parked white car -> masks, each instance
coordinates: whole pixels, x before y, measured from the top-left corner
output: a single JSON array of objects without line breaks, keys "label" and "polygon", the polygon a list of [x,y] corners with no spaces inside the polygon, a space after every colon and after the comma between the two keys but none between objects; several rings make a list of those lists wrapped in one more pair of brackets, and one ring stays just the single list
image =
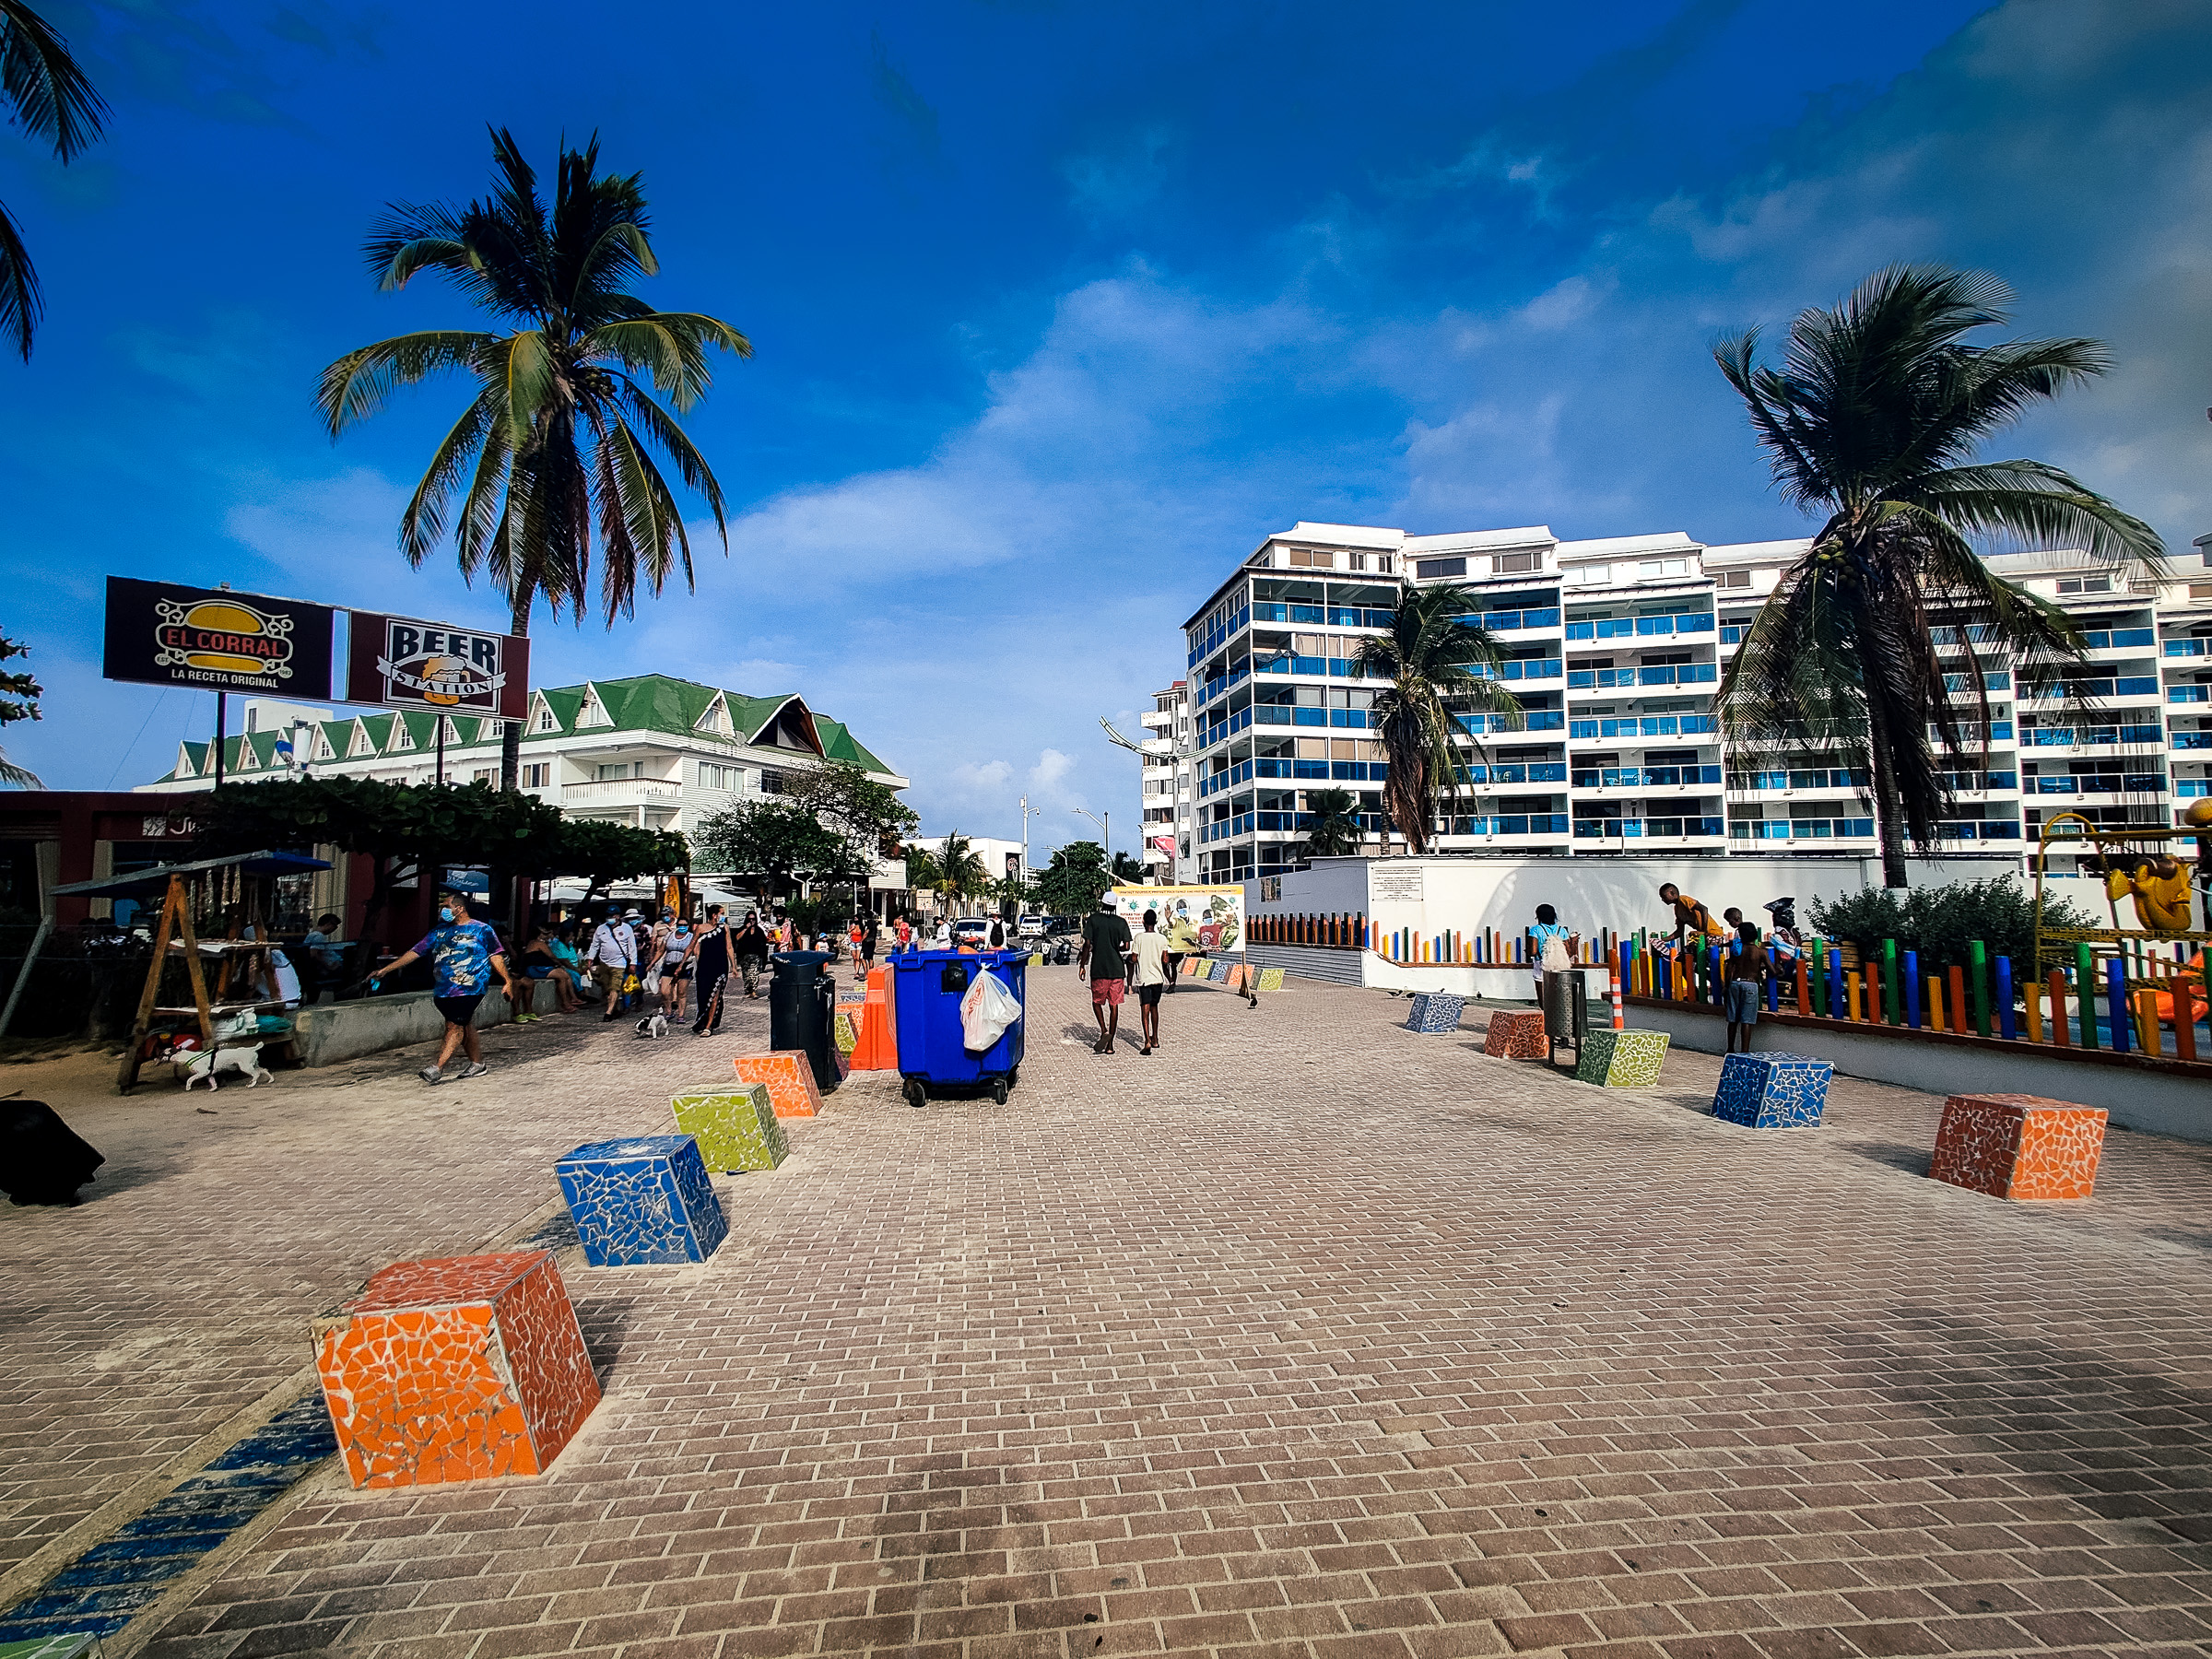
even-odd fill
[{"label": "parked white car", "polygon": [[953,943],[956,947],[965,946],[982,948],[987,944],[991,921],[986,916],[957,919],[952,925]]},{"label": "parked white car", "polygon": [[1016,936],[1024,939],[1033,939],[1044,937],[1048,918],[1041,914],[1019,916],[1016,925]]}]

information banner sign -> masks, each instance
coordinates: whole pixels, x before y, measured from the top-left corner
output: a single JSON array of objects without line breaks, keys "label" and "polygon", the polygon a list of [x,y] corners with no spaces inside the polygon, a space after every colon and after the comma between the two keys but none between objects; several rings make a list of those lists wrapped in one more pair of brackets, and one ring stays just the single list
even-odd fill
[{"label": "information banner sign", "polygon": [[1241,953],[1244,947],[1244,891],[1241,886],[1117,887],[1110,891],[1117,912],[1127,920],[1133,933],[1140,930],[1145,911],[1157,910],[1159,929],[1167,938],[1170,950],[1179,953]]},{"label": "information banner sign", "polygon": [[528,641],[523,637],[457,628],[442,623],[358,611],[350,612],[345,701],[522,718],[527,708]]},{"label": "information banner sign", "polygon": [[321,701],[330,698],[335,611],[328,606],[257,594],[111,576],[107,583],[102,676],[112,679]]}]

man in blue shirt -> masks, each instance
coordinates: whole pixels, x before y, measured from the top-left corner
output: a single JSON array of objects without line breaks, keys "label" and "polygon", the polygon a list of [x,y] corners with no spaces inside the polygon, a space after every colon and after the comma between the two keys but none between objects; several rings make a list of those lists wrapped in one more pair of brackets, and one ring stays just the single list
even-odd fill
[{"label": "man in blue shirt", "polygon": [[418,959],[429,959],[434,974],[433,1003],[446,1022],[439,1060],[419,1073],[427,1083],[440,1084],[457,1048],[465,1046],[469,1065],[461,1076],[465,1080],[484,1075],[486,1070],[472,1019],[495,971],[504,987],[512,1007],[519,1006],[518,994],[496,933],[489,925],[471,920],[464,894],[441,892],[438,923],[422,940],[379,972],[371,988]]}]

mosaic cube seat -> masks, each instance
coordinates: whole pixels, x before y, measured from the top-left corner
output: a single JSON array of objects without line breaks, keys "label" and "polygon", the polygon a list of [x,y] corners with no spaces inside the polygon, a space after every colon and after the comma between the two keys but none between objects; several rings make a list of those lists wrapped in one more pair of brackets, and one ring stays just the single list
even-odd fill
[{"label": "mosaic cube seat", "polygon": [[601,1395],[579,1324],[550,1252],[538,1251],[397,1263],[371,1277],[360,1294],[315,1324],[316,1365],[347,1472],[356,1488],[389,1488],[543,1473],[594,1408]]},{"label": "mosaic cube seat", "polygon": [[1230,964],[1223,959],[1207,959],[1206,965],[1206,977],[1209,982],[1219,982],[1227,980]]},{"label": "mosaic cube seat", "polygon": [[2079,1200],[2092,1195],[2108,1120],[2107,1111],[2035,1096],[2014,1094],[1952,1095],[1945,1104],[1929,1172],[1932,1178],[1998,1197],[2019,1200]]},{"label": "mosaic cube seat", "polygon": [[857,1045],[863,1017],[861,1005],[839,1006],[834,1017],[833,1040],[836,1048],[841,1055],[851,1056]]},{"label": "mosaic cube seat", "polygon": [[773,1110],[778,1118],[811,1118],[821,1112],[822,1101],[810,1064],[805,1053],[796,1050],[735,1057],[734,1064],[739,1082],[766,1086]]},{"label": "mosaic cube seat", "polygon": [[1501,1011],[1492,1013],[1484,1045],[1484,1053],[1489,1056],[1528,1060],[1548,1060],[1549,1045],[1541,1011]]},{"label": "mosaic cube seat", "polygon": [[1441,992],[1415,993],[1405,1030],[1430,1034],[1454,1031],[1459,1029],[1465,998],[1457,994]]},{"label": "mosaic cube seat", "polygon": [[672,1096],[671,1107],[677,1132],[692,1137],[709,1171],[734,1172],[773,1170],[789,1155],[789,1143],[778,1122],[765,1085],[735,1083],[728,1086],[702,1085]]},{"label": "mosaic cube seat", "polygon": [[1833,1067],[1830,1061],[1782,1053],[1726,1054],[1712,1105],[1713,1115],[1719,1120],[1760,1129],[1818,1126],[1821,1120]]},{"label": "mosaic cube seat", "polygon": [[1574,1076],[1578,1081],[1616,1088],[1653,1086],[1658,1082],[1668,1046],[1668,1034],[1660,1031],[1602,1029],[1590,1030],[1578,1055]]},{"label": "mosaic cube seat", "polygon": [[1284,987],[1284,970],[1280,968],[1264,968],[1259,970],[1258,989],[1262,991],[1281,991]]},{"label": "mosaic cube seat", "polygon": [[711,1185],[700,1147],[690,1135],[629,1137],[579,1147],[556,1162],[556,1174],[576,1225],[579,1240],[588,1264],[599,1267],[700,1263],[711,1256],[726,1235],[727,1222]]}]

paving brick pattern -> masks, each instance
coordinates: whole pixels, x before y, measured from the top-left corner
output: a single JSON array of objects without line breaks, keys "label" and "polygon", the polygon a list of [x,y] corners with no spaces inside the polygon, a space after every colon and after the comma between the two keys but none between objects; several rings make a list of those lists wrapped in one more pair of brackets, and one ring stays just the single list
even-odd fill
[{"label": "paving brick pattern", "polygon": [[[893,1075],[858,1074],[794,1138],[782,1170],[720,1182],[733,1231],[706,1265],[570,1275],[607,1397],[548,1477],[459,1488],[353,1494],[327,1472],[147,1646],[148,1659],[242,1659],[323,1647],[384,1659],[485,1659],[566,1652],[688,1659],[883,1650],[971,1659],[1183,1653],[1443,1656],[1534,1650],[1661,1655],[2204,1651],[2212,1635],[2212,1508],[2206,1500],[2212,1149],[2115,1133],[2093,1202],[2059,1208],[2005,1203],[1924,1179],[1941,1100],[1838,1077],[1823,1127],[1751,1136],[1707,1116],[1718,1061],[1675,1052],[1655,1090],[1605,1091],[1401,1028],[1406,1006],[1371,993],[1306,986],[1259,1006],[1203,988],[1168,998],[1162,1053],[1093,1056],[1074,975],[1032,972],[1030,1052],[1013,1100],[899,1101]],[[324,1131],[363,1207],[406,1209],[373,1241],[426,1223],[421,1182],[464,1191],[451,1120],[385,1146],[412,1167],[370,1182],[337,1128]],[[516,1088],[477,1096],[481,1140],[547,1142],[543,1093]],[[291,1316],[299,1325],[335,1264],[299,1268]],[[549,1166],[500,1194],[517,1210],[551,1193]],[[658,1065],[620,1048],[645,1100]]]}]

